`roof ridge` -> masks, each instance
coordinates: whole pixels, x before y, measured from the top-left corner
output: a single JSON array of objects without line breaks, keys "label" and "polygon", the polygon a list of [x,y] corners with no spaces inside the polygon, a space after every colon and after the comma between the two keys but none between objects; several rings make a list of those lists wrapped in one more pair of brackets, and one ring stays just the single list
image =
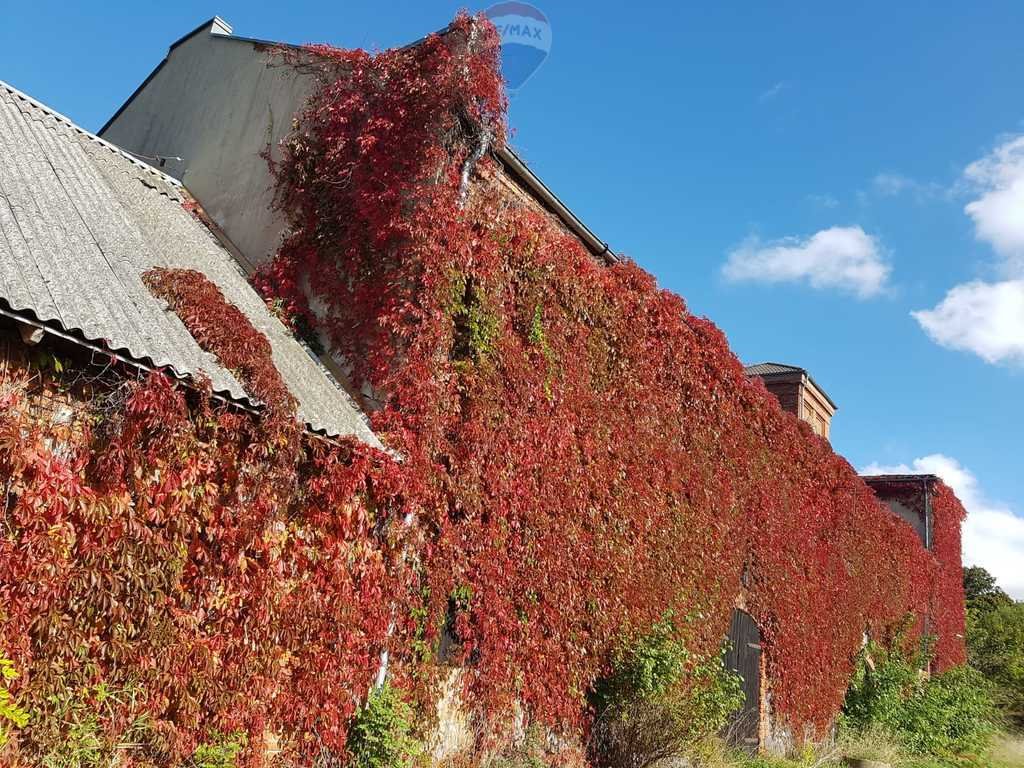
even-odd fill
[{"label": "roof ridge", "polygon": [[763,361],[743,366],[748,370],[768,366],[772,366],[787,369],[792,372],[805,371],[807,370],[805,368],[786,363],[782,363],[774,361]]},{"label": "roof ridge", "polygon": [[869,481],[883,481],[896,482],[914,480],[942,480],[941,477],[933,473],[892,473],[890,474],[863,474],[859,475],[862,480]]},{"label": "roof ridge", "polygon": [[145,162],[138,157],[84,128],[68,117],[25,93],[9,83],[0,78],[0,87],[16,98],[23,101],[59,122],[63,123],[73,130],[94,142],[129,161],[134,165],[157,176],[160,180],[176,188],[183,188],[182,183],[171,176]]}]

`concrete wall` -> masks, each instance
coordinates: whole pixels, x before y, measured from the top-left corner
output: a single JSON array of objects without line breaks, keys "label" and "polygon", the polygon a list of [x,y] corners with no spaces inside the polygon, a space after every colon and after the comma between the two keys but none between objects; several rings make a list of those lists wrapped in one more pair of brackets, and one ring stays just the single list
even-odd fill
[{"label": "concrete wall", "polygon": [[183,158],[164,161],[163,170],[182,181],[245,258],[247,270],[266,262],[276,250],[284,229],[284,219],[270,210],[273,183],[266,163],[259,155],[269,147],[274,147],[291,128],[293,116],[304,104],[312,87],[311,77],[279,62],[265,44],[226,35],[224,28],[215,23],[178,42],[148,82],[102,132],[102,137],[156,165],[155,156]]},{"label": "concrete wall", "polygon": [[885,502],[892,512],[904,520],[911,525],[920,538],[923,544],[927,546],[928,540],[926,525],[926,521],[923,515],[908,507],[897,500],[888,498]]}]

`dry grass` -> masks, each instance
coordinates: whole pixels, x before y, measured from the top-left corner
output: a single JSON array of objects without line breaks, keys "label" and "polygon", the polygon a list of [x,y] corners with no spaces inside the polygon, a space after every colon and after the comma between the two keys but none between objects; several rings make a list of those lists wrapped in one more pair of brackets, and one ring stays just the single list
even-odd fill
[{"label": "dry grass", "polygon": [[908,763],[908,757],[902,747],[892,739],[890,735],[879,729],[872,729],[860,734],[844,736],[838,743],[837,761],[847,758],[854,758],[875,761],[889,764],[895,768]]},{"label": "dry grass", "polygon": [[1024,768],[1024,737],[1017,735],[1005,735],[996,739],[989,757],[993,768]]},{"label": "dry grass", "polygon": [[1024,768],[1024,736],[1001,735],[994,740],[992,747],[984,757],[949,761],[909,754],[884,731],[870,731],[856,736],[849,735],[840,739],[833,748],[786,758],[747,754],[729,749],[720,739],[708,739],[692,746],[688,753],[686,763],[693,768],[845,768],[847,758],[857,758],[885,763],[895,768]]}]

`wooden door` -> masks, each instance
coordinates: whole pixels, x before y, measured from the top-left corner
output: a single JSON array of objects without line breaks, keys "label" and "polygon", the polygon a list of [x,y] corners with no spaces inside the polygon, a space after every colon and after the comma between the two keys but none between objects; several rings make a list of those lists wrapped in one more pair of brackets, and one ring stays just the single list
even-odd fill
[{"label": "wooden door", "polygon": [[742,680],[744,703],[730,718],[725,731],[725,736],[730,745],[756,750],[759,744],[761,697],[761,638],[759,630],[753,618],[745,612],[737,609],[733,611],[728,638],[729,644],[725,656],[725,667],[738,673]]}]

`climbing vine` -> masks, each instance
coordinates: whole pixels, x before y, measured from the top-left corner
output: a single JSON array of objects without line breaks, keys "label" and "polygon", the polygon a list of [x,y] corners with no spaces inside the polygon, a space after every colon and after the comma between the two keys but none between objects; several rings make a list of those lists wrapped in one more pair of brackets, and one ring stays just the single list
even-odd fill
[{"label": "climbing vine", "polygon": [[963,598],[963,575],[961,537],[961,525],[967,515],[963,506],[949,487],[940,482],[932,495],[933,535],[932,551],[935,555],[938,572],[935,577],[934,601],[930,614],[932,623],[931,632],[936,638],[935,665],[939,672],[967,662],[965,642],[966,630],[965,604]]},{"label": "climbing vine", "polygon": [[[348,723],[375,678],[391,617],[388,596],[401,590],[401,527],[390,526],[389,509],[369,502],[371,483],[387,495],[394,463],[374,449],[307,436],[297,421],[269,415],[258,419],[227,405],[213,406],[208,391],[183,389],[158,372],[140,379],[114,361],[102,367],[81,359],[58,374],[28,358],[5,361],[0,380],[0,475],[3,479],[0,597],[5,647],[20,676],[6,684],[31,717],[22,729],[10,731],[4,765],[72,764],[173,765],[207,752],[220,733],[244,733],[249,763],[258,762],[267,733],[297,757],[317,750],[344,755]],[[237,365],[245,385],[270,380],[269,347],[241,314],[234,315],[233,338],[199,334],[190,316],[222,319],[232,307],[205,280],[190,276],[197,290],[187,303],[175,300],[194,333],[228,364],[231,342],[259,349]],[[41,386],[75,415],[74,420],[39,418],[37,405]]]},{"label": "climbing vine", "polygon": [[153,293],[165,300],[204,349],[215,352],[220,363],[236,374],[251,393],[264,403],[268,409],[293,418],[295,403],[273,362],[270,344],[266,337],[255,329],[239,309],[225,300],[218,287],[197,270],[154,268],[143,274],[143,280]]},{"label": "climbing vine", "polygon": [[[414,46],[373,55],[318,46],[303,52],[319,84],[273,164],[279,206],[292,232],[257,282],[261,289],[309,320],[352,371],[356,384],[383,404],[374,414],[374,427],[404,458],[403,473],[422,540],[414,614],[429,617],[428,634],[450,625],[467,669],[467,701],[484,713],[501,713],[515,700],[535,719],[573,729],[586,721],[585,696],[622,634],[652,626],[666,610],[701,618],[688,641],[705,654],[716,648],[740,591],[765,633],[774,710],[798,737],[823,731],[838,710],[865,630],[884,637],[910,613],[933,612],[943,630],[955,629],[961,593],[908,527],[881,505],[848,464],[747,377],[720,332],[627,259],[605,267],[540,208],[509,192],[498,160],[479,149],[503,146],[505,115],[494,30],[485,21],[460,15],[447,30]],[[944,508],[949,539],[937,555],[949,558],[961,511]],[[423,621],[406,622],[406,647],[422,644]],[[940,651],[955,662],[962,641],[949,635]]]},{"label": "climbing vine", "polygon": [[956,571],[962,509],[947,488],[936,491],[936,551],[925,552],[911,529],[882,506],[849,465],[746,375],[720,331],[626,259],[601,265],[545,211],[512,193],[491,150],[506,141],[496,33],[485,21],[462,15],[445,31],[411,47],[374,54],[315,46],[296,54],[319,83],[276,159],[277,203],[292,231],[257,285],[290,318],[315,330],[351,372],[355,388],[374,397],[373,427],[400,460],[349,442],[327,442],[304,433],[262,335],[199,273],[155,269],[145,282],[264,407],[259,417],[222,405],[157,373],[141,378],[112,362],[116,382],[64,387],[85,415],[72,431],[33,412],[33,376],[61,386],[62,373],[25,363],[4,368],[0,399],[0,477],[4,482],[0,574],[4,649],[22,674],[9,685],[33,719],[12,737],[28,765],[63,736],[43,724],[72,721],[60,713],[91,711],[96,734],[133,734],[140,756],[165,765],[201,752],[227,733],[253,763],[270,735],[298,756],[345,755],[348,728],[388,656],[390,683],[426,703],[439,661],[462,665],[465,700],[480,721],[504,728],[516,703],[529,721],[571,733],[589,725],[588,692],[608,673],[624,637],[642,637],[666,615],[684,616],[679,635],[695,659],[715,656],[737,599],[755,616],[764,636],[774,714],[798,736],[821,734],[838,711],[866,629],[877,639],[893,634],[909,614],[933,616],[941,665],[962,661],[962,593]]}]

